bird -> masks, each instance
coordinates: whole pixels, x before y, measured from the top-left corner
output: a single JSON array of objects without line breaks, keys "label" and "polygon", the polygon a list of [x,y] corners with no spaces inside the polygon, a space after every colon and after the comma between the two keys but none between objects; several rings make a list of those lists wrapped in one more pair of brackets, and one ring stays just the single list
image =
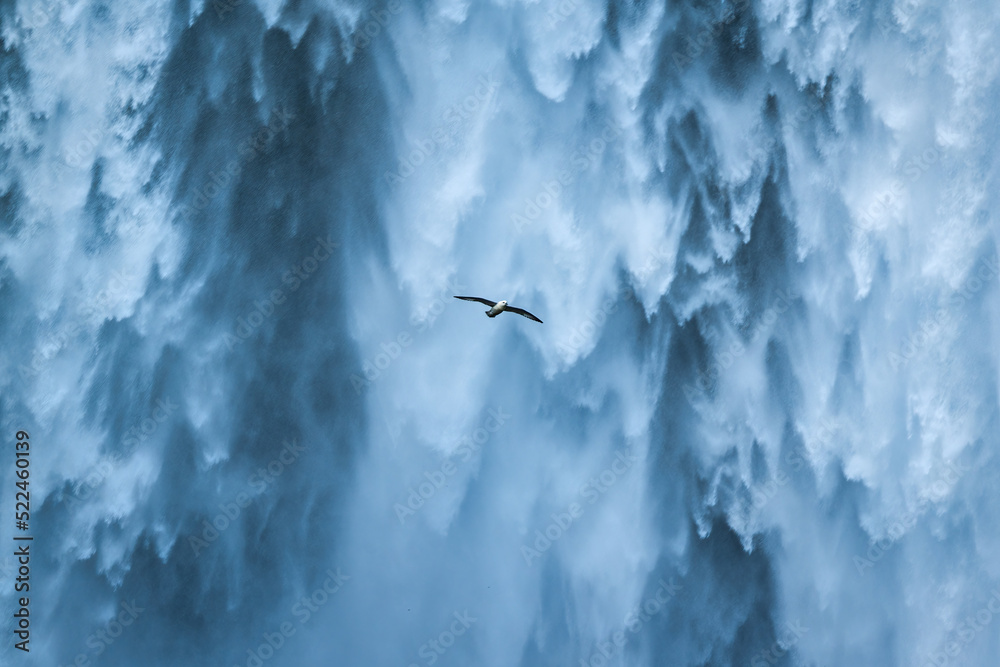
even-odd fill
[{"label": "bird", "polygon": [[468,296],[454,296],[454,298],[469,301],[474,301],[483,303],[491,308],[485,312],[488,317],[493,318],[505,311],[513,312],[540,323],[544,323],[540,319],[526,310],[508,305],[507,301],[503,300],[496,302],[484,298]]}]

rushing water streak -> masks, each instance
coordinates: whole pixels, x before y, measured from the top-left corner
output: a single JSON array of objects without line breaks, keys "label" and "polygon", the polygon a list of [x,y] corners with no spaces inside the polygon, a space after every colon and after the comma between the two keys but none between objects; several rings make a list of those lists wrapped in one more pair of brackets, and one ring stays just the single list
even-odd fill
[{"label": "rushing water streak", "polygon": [[[198,665],[993,665],[1000,655],[1000,490],[996,483],[1000,440],[997,179],[1000,14],[991,2],[620,2],[614,1],[321,3],[236,0],[164,3],[0,2],[0,421],[4,435],[29,430],[33,448],[32,653],[12,649],[10,616],[2,651],[11,664]],[[545,325],[507,316],[491,320],[453,293],[507,299],[541,316]],[[4,610],[14,606],[14,559],[2,560]],[[3,494],[3,536],[8,530],[14,494]]]}]

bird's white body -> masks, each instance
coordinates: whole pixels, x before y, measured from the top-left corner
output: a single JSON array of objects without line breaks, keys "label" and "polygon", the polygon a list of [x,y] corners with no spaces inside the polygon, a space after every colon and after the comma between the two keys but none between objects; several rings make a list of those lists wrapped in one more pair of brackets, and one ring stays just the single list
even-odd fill
[{"label": "bird's white body", "polygon": [[494,318],[498,315],[504,312],[509,312],[517,314],[540,323],[543,321],[531,313],[521,308],[514,306],[510,306],[506,300],[495,302],[491,300],[480,297],[454,295],[454,298],[467,301],[474,301],[489,306],[489,310],[485,311],[486,315],[490,318]]}]

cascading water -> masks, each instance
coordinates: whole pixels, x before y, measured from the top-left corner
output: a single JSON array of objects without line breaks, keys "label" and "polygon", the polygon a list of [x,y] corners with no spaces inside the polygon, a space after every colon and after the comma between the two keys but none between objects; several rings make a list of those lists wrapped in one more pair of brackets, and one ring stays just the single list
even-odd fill
[{"label": "cascading water", "polygon": [[[25,0],[0,3],[0,421],[4,442],[1,540],[13,555],[16,431],[31,433],[30,654],[16,649],[18,557],[3,557],[4,665],[130,665],[993,665],[1000,655],[1000,441],[997,175],[1000,14],[991,2],[610,2],[294,2],[227,0],[136,3]],[[544,326],[509,314],[491,320],[454,293],[508,300],[541,316]]]}]

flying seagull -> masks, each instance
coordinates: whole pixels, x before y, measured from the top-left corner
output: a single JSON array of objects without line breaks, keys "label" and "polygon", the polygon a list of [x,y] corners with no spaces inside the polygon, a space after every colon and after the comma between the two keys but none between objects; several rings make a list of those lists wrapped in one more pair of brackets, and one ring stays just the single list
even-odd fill
[{"label": "flying seagull", "polygon": [[454,296],[454,298],[469,301],[474,301],[482,303],[490,307],[490,310],[485,311],[488,317],[493,318],[505,311],[513,312],[540,323],[543,323],[539,318],[527,311],[517,307],[509,306],[505,300],[497,302],[492,301],[483,298],[467,296]]}]

